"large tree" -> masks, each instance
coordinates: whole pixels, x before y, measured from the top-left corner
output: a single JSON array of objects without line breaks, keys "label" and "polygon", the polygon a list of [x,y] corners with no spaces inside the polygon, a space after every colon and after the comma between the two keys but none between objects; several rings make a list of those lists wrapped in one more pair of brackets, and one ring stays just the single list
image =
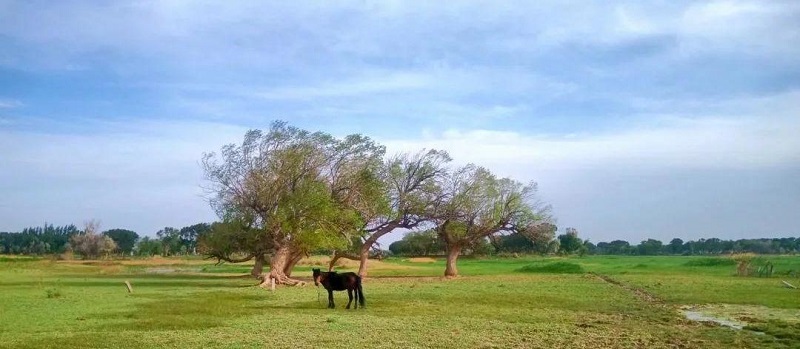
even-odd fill
[{"label": "large tree", "polygon": [[503,232],[518,232],[526,227],[549,219],[549,207],[543,205],[536,198],[537,187],[535,183],[524,184],[507,178],[498,178],[485,168],[468,165],[451,172],[442,186],[443,199],[435,212],[437,224],[436,230],[445,242],[448,251],[445,276],[450,277],[459,275],[456,264],[459,256],[464,248],[469,248],[491,236]]},{"label": "large tree", "polygon": [[[222,231],[237,242],[234,246],[227,246],[228,250],[211,245],[209,249],[213,257],[234,262],[256,258],[257,264],[268,259],[270,270],[263,280],[273,280],[278,283],[293,285],[300,282],[289,277],[291,267],[309,251],[322,248],[331,249],[344,249],[353,235],[359,233],[364,224],[362,213],[370,210],[382,196],[381,182],[378,175],[384,149],[365,136],[353,135],[338,139],[321,132],[312,133],[287,125],[283,122],[275,122],[267,133],[256,130],[247,131],[241,145],[230,144],[222,148],[221,152],[204,155],[202,162],[212,195],[211,204],[223,221],[222,229],[213,229],[206,241],[220,241],[210,236]],[[245,255],[236,259],[234,252]]]},{"label": "large tree", "polygon": [[184,227],[180,229],[179,234],[182,246],[185,246],[187,253],[193,254],[197,254],[197,243],[199,238],[210,231],[211,225],[207,223],[200,223]]},{"label": "large tree", "polygon": [[359,213],[365,224],[356,242],[351,245],[349,249],[336,251],[330,263],[331,269],[338,258],[347,258],[361,261],[358,274],[365,277],[370,252],[377,247],[377,242],[379,238],[399,229],[412,229],[429,220],[437,202],[441,200],[441,192],[439,184],[446,172],[446,165],[451,159],[445,151],[429,150],[413,154],[401,154],[390,158],[384,162],[380,172],[381,188],[383,192],[381,198],[364,207]]},{"label": "large tree", "polygon": [[136,242],[139,238],[139,235],[135,232],[130,230],[122,229],[112,229],[104,232],[103,231],[103,235],[111,238],[115,243],[119,251],[124,254],[129,254],[132,252]]}]

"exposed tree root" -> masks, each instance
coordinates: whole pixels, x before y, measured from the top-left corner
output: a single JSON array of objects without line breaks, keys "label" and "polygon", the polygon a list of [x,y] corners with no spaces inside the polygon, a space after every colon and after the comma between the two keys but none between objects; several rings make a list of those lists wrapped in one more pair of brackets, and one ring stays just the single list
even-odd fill
[{"label": "exposed tree root", "polygon": [[288,277],[289,276],[283,275],[264,274],[259,277],[260,283],[256,286],[267,289],[274,290],[277,285],[296,286],[302,287],[306,285],[306,282]]}]

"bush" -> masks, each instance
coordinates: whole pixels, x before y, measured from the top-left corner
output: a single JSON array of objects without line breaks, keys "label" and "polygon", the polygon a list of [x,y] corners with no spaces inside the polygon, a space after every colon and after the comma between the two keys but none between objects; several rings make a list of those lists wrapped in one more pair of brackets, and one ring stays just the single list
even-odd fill
[{"label": "bush", "polygon": [[585,272],[581,265],[569,262],[554,262],[541,265],[533,264],[524,266],[516,270],[517,272],[532,273],[545,273],[568,274],[579,274]]}]

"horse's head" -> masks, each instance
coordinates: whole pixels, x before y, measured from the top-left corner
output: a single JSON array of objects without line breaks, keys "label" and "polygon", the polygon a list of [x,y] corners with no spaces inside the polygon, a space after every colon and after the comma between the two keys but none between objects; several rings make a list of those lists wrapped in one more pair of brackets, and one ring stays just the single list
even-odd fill
[{"label": "horse's head", "polygon": [[319,268],[312,268],[312,273],[314,281],[315,286],[319,286],[321,276],[321,272]]}]

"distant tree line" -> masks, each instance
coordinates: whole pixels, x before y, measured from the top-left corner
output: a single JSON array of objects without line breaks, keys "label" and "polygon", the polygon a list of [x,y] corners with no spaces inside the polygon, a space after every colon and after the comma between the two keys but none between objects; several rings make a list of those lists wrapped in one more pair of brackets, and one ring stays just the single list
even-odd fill
[{"label": "distant tree line", "polygon": [[0,232],[0,254],[33,255],[58,255],[66,253],[75,253],[85,258],[90,259],[98,258],[105,255],[136,256],[164,256],[197,254],[197,242],[199,238],[210,230],[211,225],[207,223],[200,223],[178,229],[171,227],[166,227],[158,231],[155,238],[146,236],[142,237],[136,232],[125,229],[111,229],[98,233],[96,223],[87,223],[86,227],[79,229],[75,225],[55,226],[51,224],[44,224],[43,226],[26,228],[19,232]]},{"label": "distant tree line", "polygon": [[[775,238],[724,240],[717,238],[701,239],[694,241],[684,241],[678,238],[673,239],[667,244],[655,239],[647,239],[635,246],[624,240],[594,243],[579,238],[577,230],[573,228],[567,228],[564,233],[556,236],[555,226],[545,227],[540,231],[534,234],[511,233],[513,234],[495,236],[483,241],[464,253],[468,255],[536,254],[579,255],[589,254],[598,255],[716,255],[749,252],[759,254],[793,254],[800,253],[800,238]],[[445,245],[435,232],[427,231],[407,233],[402,239],[389,245],[389,252],[396,256],[443,256],[446,252]]]},{"label": "distant tree line", "polygon": [[[462,255],[495,255],[510,254],[569,255],[573,254],[612,255],[714,255],[749,252],[759,254],[800,254],[800,237],[726,240],[714,238],[685,241],[677,237],[666,244],[656,239],[646,239],[635,246],[624,240],[594,243],[580,238],[576,229],[566,228],[564,234],[556,235],[556,227],[551,224],[541,224],[524,232],[493,236],[477,240],[462,251]],[[87,228],[79,229],[74,225],[56,226],[50,224],[26,228],[19,232],[0,232],[0,254],[33,255],[62,254],[66,252],[74,252],[87,258],[97,258],[105,254],[113,254],[125,256],[165,256],[198,254],[198,240],[202,240],[212,229],[213,225],[208,223],[200,223],[180,228],[166,227],[155,233],[155,237],[142,236],[128,229],[110,229],[98,234],[87,233]],[[441,236],[433,229],[409,232],[401,239],[390,244],[387,251],[382,251],[382,255],[407,256],[444,256],[447,252],[447,246]],[[332,254],[336,251],[322,249],[315,253]],[[107,237],[113,242],[113,246],[103,239]],[[381,250],[370,255],[375,257]]]},{"label": "distant tree line", "polygon": [[594,245],[588,246],[588,253],[608,255],[713,255],[750,252],[758,254],[791,254],[800,253],[800,238],[790,237],[786,238],[770,238],[727,240],[714,238],[685,241],[676,237],[666,244],[661,241],[653,239],[648,239],[632,246],[628,241],[618,240],[607,242],[601,242]]}]

